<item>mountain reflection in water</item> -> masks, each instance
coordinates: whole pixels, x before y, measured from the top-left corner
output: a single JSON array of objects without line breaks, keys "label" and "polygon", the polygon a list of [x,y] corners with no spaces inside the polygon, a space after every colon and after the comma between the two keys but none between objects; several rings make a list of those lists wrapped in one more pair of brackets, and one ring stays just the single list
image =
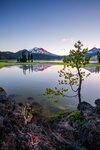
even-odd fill
[{"label": "mountain reflection in water", "polygon": [[92,73],[95,73],[93,72],[98,73],[100,72],[100,66],[89,66],[91,67],[86,67],[84,68]]},{"label": "mountain reflection in water", "polygon": [[[58,71],[62,69],[63,68],[67,70],[67,67],[62,65],[41,64],[36,64],[32,65],[27,64],[29,65],[18,65],[6,66],[0,69],[0,86],[4,88],[8,94],[18,102],[24,102],[28,100],[29,101],[35,101],[41,104],[46,112],[46,114],[59,112],[62,110],[72,110],[70,111],[76,110],[78,101],[77,97],[73,98],[61,97],[57,97],[58,101],[58,103],[52,103],[48,102],[48,100],[46,96],[43,96],[43,92],[44,93],[46,88],[54,88],[55,86],[59,88],[68,88],[68,95],[73,95],[73,94],[68,85],[59,85],[58,81],[59,79],[59,75]],[[87,79],[86,77],[82,85],[82,100],[85,101],[89,102],[90,104],[94,105],[94,101],[98,98],[100,98],[100,67],[87,67],[82,69],[88,73],[91,72],[90,76]]]},{"label": "mountain reflection in water", "polygon": [[35,71],[33,72],[43,71],[49,67],[53,66],[50,64],[35,64],[33,65],[20,65],[19,68],[23,70],[23,74],[26,75],[27,71],[29,71],[29,73]]},{"label": "mountain reflection in water", "polygon": [[[29,64],[31,65],[19,65],[19,68],[23,70],[23,73],[25,76],[28,70],[29,74],[30,72],[34,72],[43,71],[48,68],[52,66],[51,64],[33,64],[35,65]],[[85,67],[83,68],[92,73],[96,72],[94,73],[99,73],[100,71],[100,66],[92,66],[88,67]],[[66,69],[64,68],[66,68],[65,64],[62,68]]]}]

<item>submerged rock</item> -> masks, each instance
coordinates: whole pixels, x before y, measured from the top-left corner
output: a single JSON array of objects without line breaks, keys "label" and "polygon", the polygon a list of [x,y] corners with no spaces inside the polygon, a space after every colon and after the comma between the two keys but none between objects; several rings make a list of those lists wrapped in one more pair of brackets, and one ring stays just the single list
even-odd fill
[{"label": "submerged rock", "polygon": [[31,101],[31,100],[35,100],[33,99],[35,98],[31,97],[26,98]]},{"label": "submerged rock", "polygon": [[31,109],[37,112],[41,113],[42,110],[42,108],[43,110],[42,105],[38,104],[40,103],[34,102],[33,103],[32,102],[30,106],[31,108]]}]

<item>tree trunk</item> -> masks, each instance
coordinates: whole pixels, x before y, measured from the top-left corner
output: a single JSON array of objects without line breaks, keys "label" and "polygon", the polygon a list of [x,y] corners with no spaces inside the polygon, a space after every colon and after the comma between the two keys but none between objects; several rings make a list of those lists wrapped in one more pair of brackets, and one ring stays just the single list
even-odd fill
[{"label": "tree trunk", "polygon": [[77,65],[77,69],[79,77],[79,84],[78,93],[78,97],[80,108],[80,112],[82,116],[83,113],[81,107],[81,92],[82,80],[81,74],[78,66]]},{"label": "tree trunk", "polygon": [[81,102],[81,88],[82,84],[81,75],[79,73],[79,84],[78,93],[79,105]]}]

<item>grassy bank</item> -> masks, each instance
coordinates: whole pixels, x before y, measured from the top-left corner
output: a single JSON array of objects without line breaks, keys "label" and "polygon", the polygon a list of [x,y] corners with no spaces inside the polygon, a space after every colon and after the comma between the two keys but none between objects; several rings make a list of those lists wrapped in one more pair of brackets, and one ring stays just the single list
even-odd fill
[{"label": "grassy bank", "polygon": [[[40,61],[36,62],[38,61],[34,62],[36,61],[32,62],[14,62],[4,61],[0,61],[0,68],[1,68],[8,65],[26,65],[30,64],[28,65],[35,64],[45,64],[58,65],[62,65],[65,63],[61,62],[56,62],[54,61],[50,62],[52,61],[48,62],[50,61],[44,62],[38,62]],[[91,64],[87,64],[86,66],[100,66],[100,63],[89,63]]]},{"label": "grassy bank", "polygon": [[90,63],[85,66],[100,66],[100,63]]},{"label": "grassy bank", "polygon": [[36,61],[32,62],[10,62],[4,61],[0,61],[0,68],[1,68],[8,65],[25,65],[38,64],[45,64],[58,65],[63,65],[63,62],[52,62],[54,61],[51,62],[47,62],[49,61],[45,62],[38,62],[40,61],[36,62],[38,61],[34,62]]}]

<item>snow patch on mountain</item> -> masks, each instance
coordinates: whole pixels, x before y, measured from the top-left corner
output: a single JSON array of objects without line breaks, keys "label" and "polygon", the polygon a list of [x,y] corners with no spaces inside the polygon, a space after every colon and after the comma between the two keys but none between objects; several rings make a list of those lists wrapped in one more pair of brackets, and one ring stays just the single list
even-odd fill
[{"label": "snow patch on mountain", "polygon": [[57,56],[54,54],[53,54],[42,48],[34,47],[34,48],[29,50],[29,52],[37,54],[44,54],[53,56]]},{"label": "snow patch on mountain", "polygon": [[90,54],[100,52],[100,49],[95,47],[91,49],[86,53],[92,53]]}]

